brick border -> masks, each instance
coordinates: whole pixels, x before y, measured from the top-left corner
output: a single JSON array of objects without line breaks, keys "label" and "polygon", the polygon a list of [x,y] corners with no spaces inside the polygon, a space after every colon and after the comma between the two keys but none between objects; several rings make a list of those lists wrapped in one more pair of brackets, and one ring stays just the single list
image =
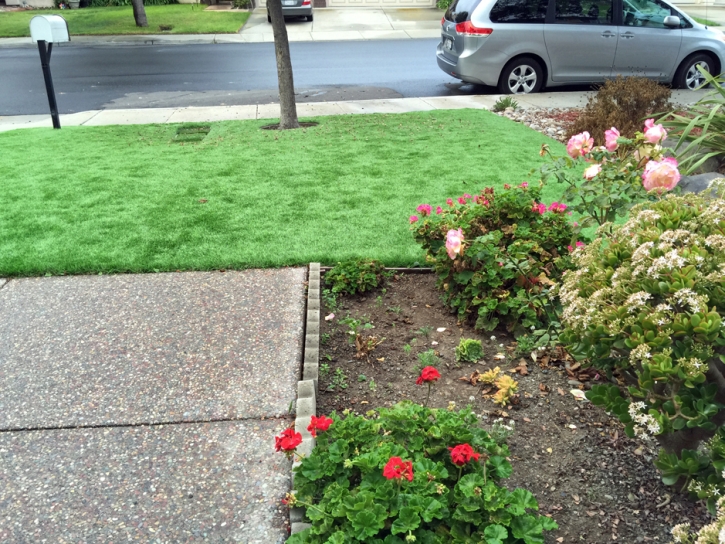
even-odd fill
[{"label": "brick border", "polygon": [[[304,356],[302,370],[302,380],[298,381],[298,389],[296,407],[295,431],[301,433],[303,437],[302,443],[296,450],[302,455],[310,455],[315,444],[314,440],[307,429],[311,416],[316,414],[316,397],[318,389],[318,375],[320,331],[320,263],[310,263],[308,274],[308,287],[305,331]],[[304,509],[300,507],[290,508],[290,517],[291,533],[295,534],[308,528],[312,525],[304,522]],[[294,489],[294,470],[301,462],[295,461],[292,466],[292,486]]]},{"label": "brick border", "polygon": [[[310,455],[315,445],[315,441],[307,430],[311,416],[316,414],[316,397],[318,393],[319,361],[320,329],[320,313],[321,273],[322,269],[320,263],[310,263],[308,271],[308,289],[305,328],[304,356],[302,370],[302,380],[298,381],[298,389],[296,405],[295,431],[302,434],[303,440],[297,450],[300,455]],[[290,517],[291,535],[309,528],[311,524],[304,522],[305,514],[304,508],[294,506],[290,511]],[[385,268],[387,270],[410,273],[430,273],[433,269],[427,268]],[[295,461],[292,466],[292,486],[294,489],[294,470],[301,462]],[[293,489],[292,494],[297,494]],[[328,266],[323,270],[329,270]]]}]

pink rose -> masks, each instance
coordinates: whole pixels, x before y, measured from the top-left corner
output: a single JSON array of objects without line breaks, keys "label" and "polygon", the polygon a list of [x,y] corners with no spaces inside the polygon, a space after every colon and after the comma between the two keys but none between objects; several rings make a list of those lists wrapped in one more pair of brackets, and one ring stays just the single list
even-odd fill
[{"label": "pink rose", "polygon": [[452,229],[448,231],[446,241],[446,249],[448,254],[451,259],[455,259],[456,255],[460,254],[462,247],[462,243],[464,239],[464,236],[461,228],[456,230]]},{"label": "pink rose", "polygon": [[409,221],[411,224],[417,222],[419,220],[418,216],[414,215],[412,215],[411,217],[410,215]]},{"label": "pink rose", "polygon": [[457,199],[460,204],[465,205],[466,203],[466,199],[464,197],[460,197]]},{"label": "pink rose", "polygon": [[658,144],[667,137],[667,132],[661,124],[654,125],[654,119],[649,119],[645,121],[645,131],[644,136],[646,141],[652,144]]},{"label": "pink rose", "polygon": [[528,188],[528,183],[526,182],[522,182],[520,186],[520,187],[524,189]]},{"label": "pink rose", "polygon": [[506,183],[505,185],[504,183],[504,189],[507,190],[511,188],[510,184]]},{"label": "pink rose", "polygon": [[441,206],[437,206],[436,210],[436,214],[441,214],[443,210],[442,210]]},{"label": "pink rose", "polygon": [[567,205],[566,205],[562,203],[554,202],[549,206],[548,210],[553,212],[556,213],[562,213],[567,209]]},{"label": "pink rose", "polygon": [[542,203],[538,203],[540,204],[535,204],[532,208],[532,212],[537,212],[542,215],[547,211],[546,205]]},{"label": "pink rose", "polygon": [[594,146],[594,142],[589,133],[586,131],[571,137],[567,144],[567,152],[569,156],[575,159],[581,156],[588,154]]},{"label": "pink rose", "polygon": [[615,151],[618,147],[617,139],[621,136],[619,132],[614,126],[609,130],[605,130],[605,146],[607,150],[611,152]]},{"label": "pink rose", "polygon": [[471,199],[472,198],[471,195],[466,193],[466,194],[463,195],[463,198],[467,199]]},{"label": "pink rose", "polygon": [[678,168],[678,163],[676,159],[672,158],[666,158],[660,161],[650,160],[646,165],[642,176],[644,188],[648,191],[655,190],[659,193],[672,190],[678,183],[681,177]]},{"label": "pink rose", "polygon": [[586,180],[590,180],[597,176],[601,171],[602,168],[600,164],[595,164],[585,169],[585,170],[583,175]]},{"label": "pink rose", "polygon": [[584,242],[578,241],[576,243],[576,248],[580,248],[585,246]]},{"label": "pink rose", "polygon": [[454,206],[454,203],[452,199],[450,198],[449,197],[446,201],[447,204],[452,207]]},{"label": "pink rose", "polygon": [[424,216],[429,215],[431,215],[432,209],[432,207],[428,204],[421,204],[415,209],[419,212]]}]

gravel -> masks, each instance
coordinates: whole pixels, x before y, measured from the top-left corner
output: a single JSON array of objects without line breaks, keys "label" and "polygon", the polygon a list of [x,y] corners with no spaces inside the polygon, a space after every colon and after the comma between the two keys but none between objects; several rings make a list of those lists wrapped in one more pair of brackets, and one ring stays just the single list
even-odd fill
[{"label": "gravel", "polygon": [[582,108],[536,108],[516,109],[508,108],[502,112],[497,112],[497,115],[506,117],[512,120],[523,124],[554,139],[564,143],[567,141],[565,136],[568,125],[580,114]]}]

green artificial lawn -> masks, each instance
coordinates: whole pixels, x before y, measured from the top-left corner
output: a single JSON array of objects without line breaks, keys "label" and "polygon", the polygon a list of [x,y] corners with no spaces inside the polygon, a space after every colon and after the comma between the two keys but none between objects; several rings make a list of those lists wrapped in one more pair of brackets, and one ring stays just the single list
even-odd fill
[{"label": "green artificial lawn", "polygon": [[708,19],[699,17],[691,16],[695,21],[701,24],[709,26],[720,26],[719,23]]},{"label": "green artificial lawn", "polygon": [[[482,110],[454,110],[385,115],[354,115],[317,118],[319,126],[293,131],[259,130],[271,121],[233,121],[207,124],[211,132],[184,130],[177,136],[180,125],[155,125],[24,129],[0,133],[0,167],[3,189],[0,217],[0,276],[101,272],[129,272],[283,266],[366,257],[380,259],[389,266],[409,265],[421,260],[422,252],[410,233],[408,218],[420,203],[445,206],[445,198],[474,193],[489,185],[501,189],[505,183],[538,182],[529,172],[543,164],[539,152],[542,143],[548,143],[555,154],[564,154],[564,146],[522,125]],[[563,192],[563,186],[546,186],[544,201],[549,204]]]},{"label": "green artificial lawn", "polygon": [[[154,34],[237,33],[250,16],[249,12],[237,10],[229,11],[206,11],[203,5],[180,4],[175,5],[145,6],[149,27],[136,27],[131,6],[121,7],[87,8],[75,10],[35,10],[12,12],[0,12],[0,37],[22,37],[29,36],[29,23],[32,17],[41,14],[58,14],[66,19],[71,37],[75,35],[111,35],[134,34]],[[168,25],[173,28],[169,31],[161,31],[158,25]]]}]

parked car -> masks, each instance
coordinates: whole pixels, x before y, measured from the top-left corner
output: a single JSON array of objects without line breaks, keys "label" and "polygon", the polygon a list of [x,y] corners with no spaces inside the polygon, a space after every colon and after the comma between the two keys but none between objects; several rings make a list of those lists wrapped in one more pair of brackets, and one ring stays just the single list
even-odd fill
[{"label": "parked car", "polygon": [[615,76],[640,75],[687,89],[696,89],[706,81],[697,66],[712,74],[720,74],[725,62],[725,34],[698,23],[663,0],[454,0],[442,20],[442,37],[437,49],[437,63],[443,71],[466,82],[495,86],[504,94],[538,92],[544,87],[581,83],[598,83]]},{"label": "parked car", "polygon": [[[312,0],[281,0],[282,6],[282,10],[284,18],[291,17],[306,17],[307,21],[313,21],[313,13]],[[267,19],[270,24],[271,22],[271,18],[268,10],[267,12]]]}]

